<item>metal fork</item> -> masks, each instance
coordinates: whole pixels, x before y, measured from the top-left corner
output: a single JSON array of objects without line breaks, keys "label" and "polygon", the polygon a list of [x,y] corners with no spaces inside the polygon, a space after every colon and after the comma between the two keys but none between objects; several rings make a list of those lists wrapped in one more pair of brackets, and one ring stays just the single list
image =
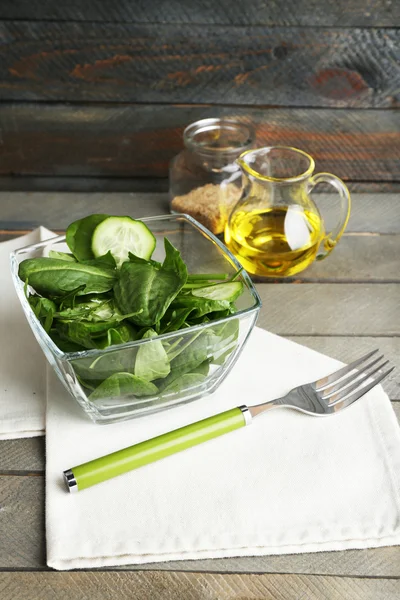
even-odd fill
[{"label": "metal fork", "polygon": [[[388,361],[382,362],[383,355],[368,362],[379,350],[374,350],[348,365],[321,379],[295,388],[284,396],[258,405],[250,406],[243,405],[173,431],[64,471],[64,480],[70,493],[81,490],[155,461],[250,424],[253,418],[273,408],[284,407],[294,409],[315,416],[326,416],[339,412],[353,404],[384,379],[387,375],[393,371],[394,367],[382,372]],[[371,377],[378,373],[377,378]]]}]

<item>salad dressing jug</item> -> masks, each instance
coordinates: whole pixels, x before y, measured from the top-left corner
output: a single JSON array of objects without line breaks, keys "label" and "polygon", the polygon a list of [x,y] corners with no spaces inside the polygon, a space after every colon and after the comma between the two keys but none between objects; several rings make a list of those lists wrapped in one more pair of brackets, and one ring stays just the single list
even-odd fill
[{"label": "salad dressing jug", "polygon": [[[305,269],[316,259],[325,258],[336,245],[346,227],[350,214],[351,201],[349,192],[345,184],[337,176],[327,173],[320,173],[313,175],[315,164],[313,158],[303,151],[288,147],[268,147],[244,152],[237,161],[243,170],[243,190],[241,198],[233,208],[225,229],[225,243],[249,273],[260,276],[279,277],[291,276]],[[327,233],[320,213],[311,196],[314,187],[320,183],[330,183],[339,194],[341,201],[341,213],[339,221],[333,231]]]}]

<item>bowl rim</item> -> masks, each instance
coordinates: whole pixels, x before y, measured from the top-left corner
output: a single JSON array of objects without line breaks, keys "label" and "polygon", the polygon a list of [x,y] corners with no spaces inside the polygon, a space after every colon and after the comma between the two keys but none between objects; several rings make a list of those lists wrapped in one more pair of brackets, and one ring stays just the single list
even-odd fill
[{"label": "bowl rim", "polygon": [[[30,312],[37,324],[42,335],[42,339],[57,358],[68,361],[92,357],[94,358],[123,349],[135,347],[152,342],[154,338],[131,341],[110,346],[104,349],[88,349],[72,352],[64,352],[58,347],[45,330],[36,316],[25,295],[25,283],[18,277],[19,255],[27,253],[34,248],[39,249],[48,245],[65,241],[66,235],[62,234],[47,239],[43,241],[16,249],[10,253],[11,273],[18,297],[22,305]],[[204,330],[217,324],[221,324],[244,315],[249,315],[260,310],[262,304],[261,299],[248,273],[221,240],[191,216],[185,213],[169,214],[140,218],[136,219],[147,223],[157,221],[187,221],[218,247],[236,270],[241,271],[240,276],[243,280],[254,301],[252,306],[242,309],[231,315],[208,323],[191,326],[186,329],[160,334],[156,340],[167,340],[178,335]]]}]

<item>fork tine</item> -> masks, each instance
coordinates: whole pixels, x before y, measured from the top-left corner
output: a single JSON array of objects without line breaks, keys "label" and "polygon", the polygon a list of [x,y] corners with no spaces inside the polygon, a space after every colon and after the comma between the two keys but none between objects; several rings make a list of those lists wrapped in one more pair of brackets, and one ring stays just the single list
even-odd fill
[{"label": "fork tine", "polygon": [[358,400],[378,384],[393,371],[395,367],[391,368],[382,374],[369,384],[363,387],[341,401],[337,403],[332,406],[335,413],[351,405]]},{"label": "fork tine", "polygon": [[317,391],[319,391],[326,387],[330,384],[335,382],[342,378],[345,375],[353,370],[371,357],[378,352],[378,348],[346,366],[340,369],[325,377],[320,379],[313,383],[314,388]]},{"label": "fork tine", "polygon": [[359,388],[366,381],[372,377],[376,373],[389,363],[389,361],[386,361],[381,364],[368,372],[358,372],[354,380],[350,385],[346,385],[349,380],[345,380],[345,386],[336,393],[323,398],[326,399],[330,407],[343,399],[348,396],[350,392]]},{"label": "fork tine", "polygon": [[380,362],[384,357],[384,355],[380,355],[379,357],[370,362],[361,369],[350,373],[343,377],[338,382],[328,386],[319,391],[320,395],[322,394],[325,399],[330,396],[335,392],[340,390],[351,383],[366,372],[372,367]]}]

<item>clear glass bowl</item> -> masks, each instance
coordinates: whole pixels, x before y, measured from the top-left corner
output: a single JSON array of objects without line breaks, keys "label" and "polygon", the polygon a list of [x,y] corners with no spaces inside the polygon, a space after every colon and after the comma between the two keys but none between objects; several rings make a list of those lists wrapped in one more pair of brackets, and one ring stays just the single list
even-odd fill
[{"label": "clear glass bowl", "polygon": [[[66,251],[65,236],[58,236],[49,240],[19,249],[11,254],[11,268],[14,285],[31,328],[45,355],[66,388],[92,420],[98,423],[110,423],[161,410],[190,401],[215,391],[234,365],[256,321],[261,304],[258,294],[249,276],[243,270],[239,277],[244,285],[244,292],[236,301],[237,313],[213,322],[194,326],[153,338],[112,346],[104,350],[93,349],[76,352],[62,352],[44,330],[31,308],[24,294],[24,283],[18,277],[19,262],[27,258],[46,256],[50,249]],[[143,219],[156,237],[157,243],[153,258],[162,262],[164,256],[164,236],[180,251],[190,273],[226,273],[233,274],[241,268],[240,264],[222,243],[198,222],[186,215],[168,215]],[[166,380],[157,382],[157,393],[145,396],[141,390],[121,396],[104,396],[98,393],[90,398],[92,391],[106,378],[116,373],[132,371],[139,351],[143,354],[143,346],[160,343],[170,356],[171,364],[180,375],[175,384]],[[84,381],[89,387],[80,384]],[[187,376],[194,373],[195,377]]]}]

